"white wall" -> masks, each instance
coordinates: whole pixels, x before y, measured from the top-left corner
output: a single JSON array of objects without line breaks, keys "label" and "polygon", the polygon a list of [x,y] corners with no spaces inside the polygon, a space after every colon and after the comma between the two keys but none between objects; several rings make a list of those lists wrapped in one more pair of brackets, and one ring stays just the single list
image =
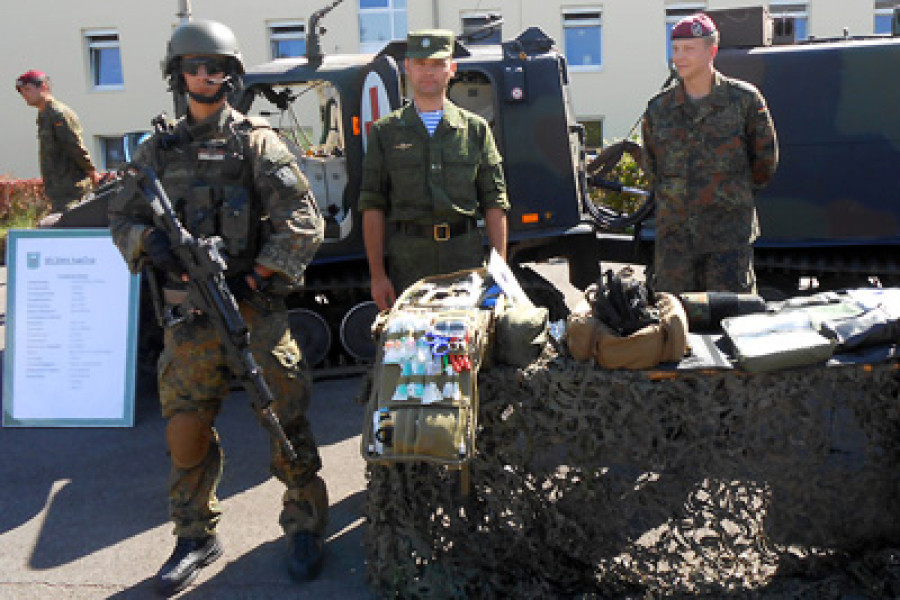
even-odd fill
[{"label": "white wall", "polygon": [[[114,136],[130,130],[149,128],[149,119],[162,110],[171,111],[171,102],[159,69],[170,33],[177,22],[178,0],[1,0],[4,5],[4,34],[0,39],[0,110],[5,116],[5,143],[0,148],[0,173],[20,177],[37,177],[36,111],[25,104],[12,86],[17,75],[32,67],[47,72],[53,81],[53,94],[74,109],[81,118],[88,146],[95,158],[99,155],[96,136]],[[602,66],[595,71],[571,73],[573,107],[580,118],[603,118],[605,136],[609,141],[626,135],[666,76],[664,18],[667,0],[407,0],[409,28],[414,29],[438,26],[460,31],[460,16],[465,10],[498,11],[504,16],[503,38],[512,38],[529,26],[538,26],[562,45],[562,8],[598,7],[603,11]],[[267,22],[273,20],[307,20],[311,13],[326,4],[328,0],[192,0],[193,17],[220,20],[234,29],[248,65],[269,60]],[[121,91],[92,91],[83,34],[85,29],[116,29],[119,34],[125,84]],[[870,0],[810,0],[810,33],[817,37],[838,36],[846,25],[855,36],[872,32],[874,3]],[[329,30],[323,41],[327,53],[353,53],[359,49],[358,0],[346,0],[321,22]],[[759,0],[708,0],[709,9],[759,5]]]}]

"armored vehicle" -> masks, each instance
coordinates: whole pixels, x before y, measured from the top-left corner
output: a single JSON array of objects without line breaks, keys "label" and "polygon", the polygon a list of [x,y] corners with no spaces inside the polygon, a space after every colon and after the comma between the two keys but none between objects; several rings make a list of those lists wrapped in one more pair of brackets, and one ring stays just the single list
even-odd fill
[{"label": "armored vehicle", "polygon": [[[774,181],[757,197],[762,234],[756,245],[757,274],[761,288],[769,298],[796,293],[801,280],[814,281],[821,289],[873,283],[896,284],[900,279],[900,176],[900,88],[891,76],[900,60],[900,39],[890,36],[820,40],[788,45],[771,45],[771,19],[759,8],[759,35],[748,37],[745,14],[736,11],[712,11],[724,36],[716,67],[724,72],[756,84],[767,98],[778,130],[782,160]],[[320,48],[321,20],[338,2],[333,2],[309,18],[306,56],[279,59],[246,69],[243,88],[230,100],[240,111],[267,117],[298,157],[326,219],[326,239],[307,274],[305,291],[290,298],[292,324],[312,365],[338,372],[364,364],[375,354],[369,327],[377,311],[370,299],[360,216],[356,208],[368,127],[403,102],[403,41],[392,42],[375,55],[325,55]],[[509,261],[532,298],[551,309],[551,319],[566,314],[562,294],[525,264],[555,259],[568,261],[570,282],[581,289],[597,279],[601,261],[647,263],[652,256],[652,217],[652,200],[632,217],[623,218],[593,204],[589,194],[596,170],[603,171],[602,160],[586,161],[584,129],[576,122],[569,103],[567,63],[554,41],[538,28],[531,28],[500,45],[456,45],[457,75],[451,82],[450,99],[488,119],[501,152],[512,208],[509,215]],[[64,216],[58,226],[105,225],[105,202],[99,200]]]},{"label": "armored vehicle", "polygon": [[[366,363],[375,353],[369,330],[377,310],[369,295],[369,278],[363,243],[361,214],[356,209],[368,129],[374,121],[402,105],[404,41],[392,42],[375,55],[323,55],[319,41],[319,21],[336,3],[310,17],[306,56],[279,59],[246,69],[242,87],[229,101],[243,113],[266,117],[297,156],[326,220],[325,240],[307,272],[304,291],[289,298],[291,323],[311,364],[337,372]],[[567,260],[575,286],[584,287],[599,276],[600,240],[604,239],[619,253],[631,243],[627,235],[598,237],[586,210],[587,194],[583,128],[577,124],[569,104],[566,62],[551,38],[535,27],[500,45],[468,47],[457,41],[454,54],[459,66],[448,95],[456,103],[483,116],[490,124],[502,156],[510,199],[508,260],[532,300],[551,308],[551,318],[561,318],[567,312],[562,294],[525,264],[557,258]],[[59,226],[74,226],[97,222],[105,209],[105,202],[95,202],[63,216]],[[126,141],[138,141],[141,136],[132,134]]]}]

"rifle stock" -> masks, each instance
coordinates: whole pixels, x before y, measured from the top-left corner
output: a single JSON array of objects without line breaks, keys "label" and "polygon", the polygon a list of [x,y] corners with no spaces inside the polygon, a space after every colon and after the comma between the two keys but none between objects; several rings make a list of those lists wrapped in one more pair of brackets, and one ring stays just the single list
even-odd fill
[{"label": "rifle stock", "polygon": [[292,463],[298,461],[296,451],[284,431],[277,416],[271,408],[274,398],[260,368],[249,349],[249,330],[239,310],[238,305],[225,280],[226,262],[220,251],[221,241],[218,237],[195,237],[183,227],[154,170],[150,167],[134,167],[138,172],[138,183],[154,214],[154,225],[165,233],[169,239],[173,253],[183,266],[188,277],[187,288],[190,305],[207,316],[221,339],[236,375],[245,389],[254,408],[260,416],[263,427],[282,448]]}]

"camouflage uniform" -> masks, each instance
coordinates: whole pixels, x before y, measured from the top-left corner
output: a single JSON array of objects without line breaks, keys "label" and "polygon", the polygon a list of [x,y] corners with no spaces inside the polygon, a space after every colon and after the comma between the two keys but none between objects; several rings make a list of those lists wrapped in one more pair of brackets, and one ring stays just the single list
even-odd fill
[{"label": "camouflage uniform", "polygon": [[[396,111],[372,125],[364,162],[359,207],[361,211],[375,209],[383,211],[386,217],[388,267],[391,280],[398,294],[423,276],[482,266],[484,259],[484,245],[481,232],[475,225],[488,208],[509,209],[500,156],[487,121],[445,100],[443,116],[432,138],[412,103]],[[433,226],[444,223],[467,231],[450,235],[447,241],[436,241]]]},{"label": "camouflage uniform", "polygon": [[[300,530],[324,532],[327,508],[324,482],[316,475],[322,464],[306,416],[311,387],[308,369],[290,331],[282,294],[303,282],[303,273],[323,238],[323,222],[306,180],[289,151],[266,123],[242,116],[227,105],[207,120],[192,125],[182,118],[173,133],[162,140],[159,133],[139,147],[135,163],[154,166],[185,227],[197,236],[221,235],[228,258],[228,276],[245,273],[257,263],[276,271],[266,292],[239,305],[250,330],[250,349],[263,370],[275,398],[273,408],[301,459],[292,466],[277,443],[272,443],[271,472],[288,486],[281,521],[288,535]],[[231,376],[222,346],[211,324],[201,316],[165,330],[165,347],[159,362],[159,387],[163,416],[170,420],[167,429],[170,450],[174,442],[209,445],[205,457],[192,467],[173,463],[170,481],[170,510],[178,537],[199,538],[214,532],[221,512],[215,494],[222,467],[222,453],[212,424],[229,389]],[[132,180],[126,180],[124,190],[110,203],[110,226],[114,241],[134,273],[140,268],[144,232],[152,223],[152,213]],[[207,439],[182,439],[176,414],[201,421]],[[178,281],[168,274],[166,287],[178,288]]]},{"label": "camouflage uniform", "polygon": [[78,202],[91,188],[92,183],[90,174],[94,169],[89,153],[82,140],[82,129],[76,114],[68,106],[51,97],[45,107],[38,112],[37,121],[40,169],[46,195],[50,200],[53,212],[62,212]]},{"label": "camouflage uniform", "polygon": [[743,292],[755,292],[755,278],[752,267],[753,243],[759,232],[753,193],[773,178],[778,160],[778,146],[773,122],[763,97],[753,85],[715,73],[711,94],[697,101],[689,100],[680,81],[651,99],[643,119],[644,167],[656,191],[655,244],[656,289],[675,293],[702,290]]}]

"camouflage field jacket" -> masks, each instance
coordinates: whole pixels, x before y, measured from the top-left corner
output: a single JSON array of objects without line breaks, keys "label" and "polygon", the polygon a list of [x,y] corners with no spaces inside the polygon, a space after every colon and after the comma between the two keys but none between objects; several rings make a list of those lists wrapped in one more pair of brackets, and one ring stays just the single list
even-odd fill
[{"label": "camouflage field jacket", "polygon": [[[203,122],[190,123],[184,118],[178,121],[172,134],[155,134],[138,148],[134,164],[153,166],[183,224],[192,234],[202,236],[221,236],[230,274],[248,271],[257,263],[272,269],[289,284],[298,284],[324,237],[324,222],[304,176],[291,152],[264,120],[246,117],[225,104],[224,108]],[[134,273],[138,270],[143,251],[144,231],[152,225],[152,212],[132,177],[126,177],[122,191],[110,202],[109,213],[112,238]]]},{"label": "camouflage field jacket", "polygon": [[37,132],[39,143],[39,158],[41,175],[43,179],[45,192],[51,201],[62,200],[70,200],[81,196],[89,191],[91,187],[90,174],[94,169],[89,153],[82,139],[82,128],[76,114],[69,107],[52,97],[45,107],[37,115]]},{"label": "camouflage field jacket", "polygon": [[697,252],[715,252],[734,248],[752,242],[759,234],[753,194],[773,178],[778,160],[778,146],[774,124],[764,99],[758,90],[750,84],[715,73],[712,93],[698,101],[689,99],[679,81],[650,100],[643,119],[644,169],[656,191],[656,232],[659,237],[680,236]]}]

